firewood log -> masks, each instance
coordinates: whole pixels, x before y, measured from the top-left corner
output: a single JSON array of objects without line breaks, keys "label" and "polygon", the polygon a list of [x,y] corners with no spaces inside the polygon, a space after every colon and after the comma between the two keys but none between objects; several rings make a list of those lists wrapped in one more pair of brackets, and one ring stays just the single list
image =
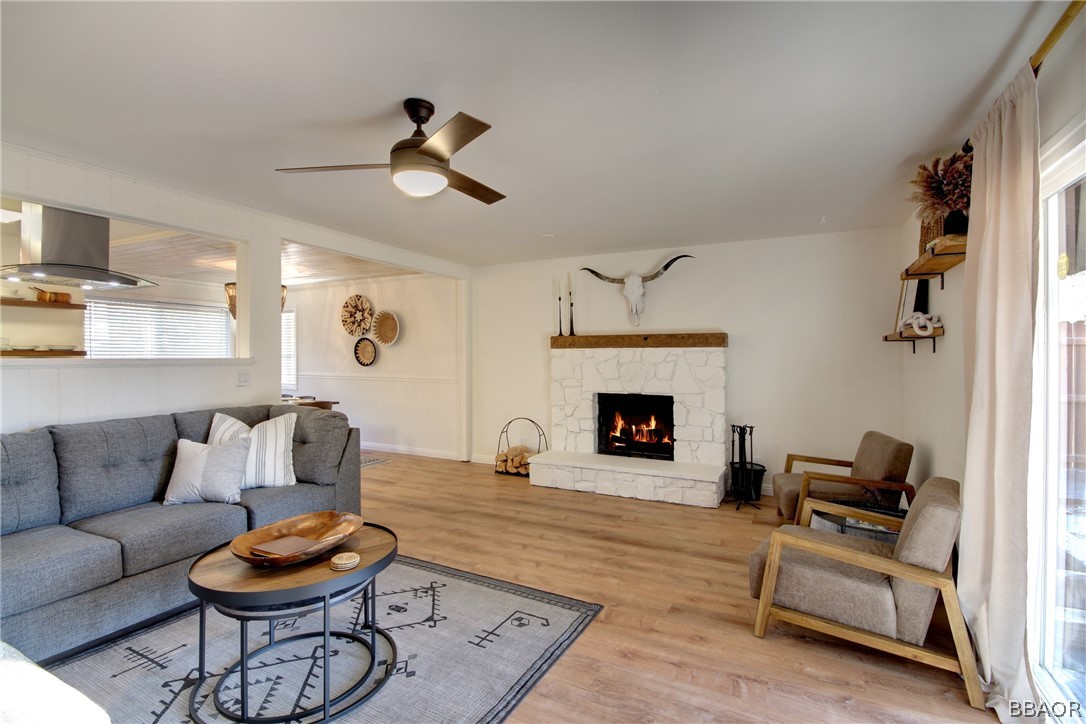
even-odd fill
[{"label": "firewood log", "polygon": [[507,468],[507,465],[505,461],[496,463],[496,470],[499,472],[506,472]]}]

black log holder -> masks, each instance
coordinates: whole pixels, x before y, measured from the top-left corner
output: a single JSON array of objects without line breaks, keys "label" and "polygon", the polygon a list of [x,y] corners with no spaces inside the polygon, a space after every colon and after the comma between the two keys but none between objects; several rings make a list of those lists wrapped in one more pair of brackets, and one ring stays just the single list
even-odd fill
[{"label": "black log holder", "polygon": [[[549,446],[545,433],[540,425],[530,418],[522,417],[517,417],[507,422],[503,427],[499,435],[498,444],[496,452],[496,458],[502,453],[512,447],[510,442],[509,431],[510,427],[517,421],[525,421],[533,426],[537,436],[536,453],[542,452],[547,450]],[[528,474],[499,470],[495,464],[495,474],[514,475],[520,477],[526,477]]]},{"label": "black log holder", "polygon": [[[753,462],[753,425],[732,425],[730,476],[729,497],[725,497],[724,502],[737,502],[736,510],[740,509],[744,503],[760,510],[760,506],[753,502],[760,500],[762,480],[766,470],[765,466]],[[735,458],[738,441],[738,459]]]}]

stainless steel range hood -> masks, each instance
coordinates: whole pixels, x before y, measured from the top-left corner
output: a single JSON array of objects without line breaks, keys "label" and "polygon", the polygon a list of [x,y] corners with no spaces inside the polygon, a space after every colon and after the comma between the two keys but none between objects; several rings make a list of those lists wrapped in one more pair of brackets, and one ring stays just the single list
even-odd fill
[{"label": "stainless steel range hood", "polygon": [[153,282],[109,269],[109,219],[97,216],[29,203],[23,203],[20,233],[20,264],[0,267],[0,274],[7,280],[77,287],[89,290],[107,290],[155,286]]}]

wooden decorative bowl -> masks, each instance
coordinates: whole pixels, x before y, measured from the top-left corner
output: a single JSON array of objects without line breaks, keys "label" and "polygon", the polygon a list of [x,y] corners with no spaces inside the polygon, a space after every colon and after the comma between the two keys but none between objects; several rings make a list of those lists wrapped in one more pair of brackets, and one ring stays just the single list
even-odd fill
[{"label": "wooden decorative bowl", "polygon": [[[264,526],[238,536],[231,541],[230,548],[233,555],[243,561],[257,567],[276,567],[288,565],[309,559],[335,547],[343,542],[363,525],[363,518],[350,512],[320,511],[292,517]],[[286,536],[296,536],[313,539],[314,543],[311,547],[285,555],[275,556],[260,556],[252,552],[251,547]]]}]

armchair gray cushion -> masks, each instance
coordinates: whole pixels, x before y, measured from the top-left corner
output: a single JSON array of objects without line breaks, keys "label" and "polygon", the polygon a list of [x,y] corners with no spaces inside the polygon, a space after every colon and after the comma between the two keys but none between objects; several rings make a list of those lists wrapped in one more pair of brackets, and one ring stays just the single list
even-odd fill
[{"label": "armchair gray cushion", "polygon": [[[780,570],[773,599],[774,604],[892,637],[896,634],[895,601],[888,576],[801,550],[785,547],[782,553]],[[794,525],[784,525],[781,529],[808,539],[822,541],[889,558],[893,555],[893,546],[872,540]],[[752,554],[749,561],[749,579],[751,596],[759,599],[770,542],[767,538]],[[842,599],[851,602],[848,606],[841,606]]]},{"label": "armchair gray cushion", "polygon": [[[774,496],[782,515],[791,520],[795,519],[804,473],[779,473],[773,476],[772,485]],[[825,500],[846,500],[860,502],[871,502],[871,497],[862,486],[816,480],[811,482],[808,493],[809,497]]]},{"label": "armchair gray cushion", "polygon": [[[943,571],[949,563],[960,527],[961,511],[959,483],[951,479],[936,476],[925,482],[915,499],[905,519],[893,557],[901,562],[939,572]],[[898,639],[917,643],[924,641],[938,594],[933,588],[895,578],[893,588],[898,610]]]}]

